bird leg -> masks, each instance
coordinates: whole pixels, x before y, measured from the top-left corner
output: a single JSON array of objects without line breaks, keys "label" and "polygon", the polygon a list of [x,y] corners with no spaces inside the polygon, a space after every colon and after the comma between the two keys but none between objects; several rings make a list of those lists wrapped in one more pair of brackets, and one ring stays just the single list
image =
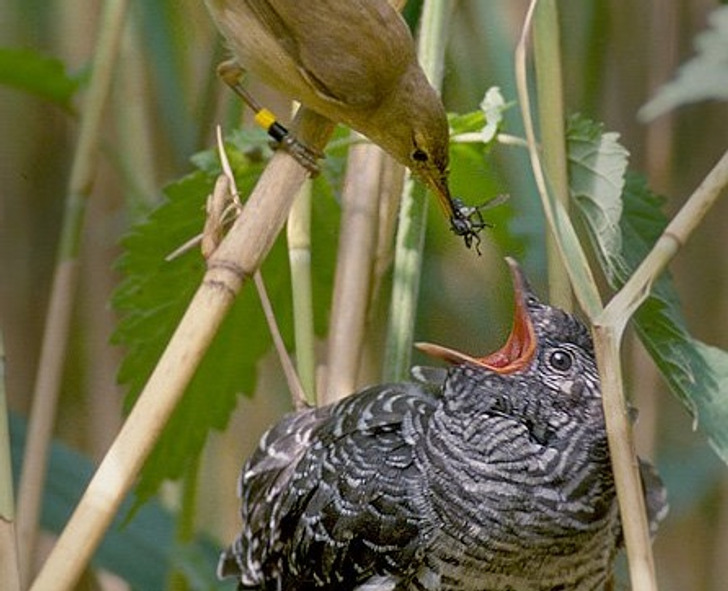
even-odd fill
[{"label": "bird leg", "polygon": [[273,113],[260,105],[250,93],[244,88],[242,81],[245,71],[235,60],[228,60],[219,64],[217,71],[218,76],[255,112],[255,122],[264,129],[272,139],[275,147],[284,149],[306,169],[310,172],[311,176],[316,176],[320,171],[317,160],[324,155],[317,150],[312,149],[299,140],[285,127],[278,121]]}]

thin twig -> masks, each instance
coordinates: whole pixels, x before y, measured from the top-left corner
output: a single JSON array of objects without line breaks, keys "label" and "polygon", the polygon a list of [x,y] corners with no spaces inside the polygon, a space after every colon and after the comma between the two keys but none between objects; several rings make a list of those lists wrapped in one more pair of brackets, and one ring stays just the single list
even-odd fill
[{"label": "thin twig", "polygon": [[620,290],[610,301],[603,312],[596,320],[602,324],[619,326],[623,329],[625,323],[648,296],[652,284],[686,241],[728,185],[728,150],[715,165],[679,211],[673,218],[651,250]]},{"label": "thin twig", "polygon": [[[301,409],[307,407],[307,400],[297,373],[286,348],[260,270],[256,270],[254,276],[254,283],[260,299],[264,314],[278,357],[287,380],[294,408]],[[236,217],[242,212],[243,208],[230,162],[225,151],[221,129],[219,125],[216,130],[219,155],[224,176],[227,180],[222,190],[227,190],[225,195],[217,196],[220,201],[227,201],[228,197],[232,199],[232,209],[225,208],[226,211],[232,211]]]},{"label": "thin twig", "polygon": [[556,243],[570,276],[572,287],[583,310],[591,319],[603,309],[596,282],[589,266],[586,256],[568,216],[561,203],[551,198],[541,163],[532,117],[527,72],[527,48],[533,14],[539,0],[532,0],[524,22],[522,33],[515,52],[515,65],[517,89],[534,180],[538,189],[547,223],[557,238]]}]

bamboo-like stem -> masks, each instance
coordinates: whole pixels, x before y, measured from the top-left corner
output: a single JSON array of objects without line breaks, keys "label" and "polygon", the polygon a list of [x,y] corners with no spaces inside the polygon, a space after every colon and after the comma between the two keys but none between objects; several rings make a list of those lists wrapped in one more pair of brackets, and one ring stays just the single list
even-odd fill
[{"label": "bamboo-like stem", "polygon": [[[592,321],[597,361],[599,369],[609,444],[629,562],[630,576],[633,588],[642,591],[656,591],[657,585],[642,490],[622,384],[622,372],[619,349],[624,327],[631,316],[648,295],[652,283],[710,208],[728,182],[728,153],[724,155],[667,228],[651,251],[626,283],[605,308],[601,308],[596,287],[580,246],[565,211],[559,210],[560,204],[551,200],[540,164],[531,118],[526,79],[526,40],[536,1],[530,7],[516,57],[518,89],[534,173],[549,224],[554,230],[558,245],[580,302]],[[576,264],[584,269],[576,269]]]},{"label": "bamboo-like stem", "polygon": [[630,573],[633,589],[652,591],[657,589],[642,487],[634,450],[633,437],[622,387],[622,375],[619,347],[625,324],[649,294],[651,285],[678,251],[728,185],[728,152],[726,152],[666,228],[655,245],[622,288],[609,302],[602,313],[594,321],[595,348],[599,368],[609,443],[622,518],[622,528],[629,557]]},{"label": "bamboo-like stem", "polygon": [[598,368],[600,373],[603,402],[610,452],[628,557],[630,576],[633,588],[642,591],[656,591],[656,577],[644,505],[644,497],[639,478],[637,463],[622,385],[622,378],[619,348],[623,328],[629,316],[619,317],[620,325],[600,324],[595,321],[603,312],[597,288],[582,248],[562,204],[549,195],[536,144],[531,116],[526,75],[526,46],[532,15],[539,0],[534,0],[530,5],[516,53],[516,73],[518,90],[533,170],[547,219],[579,300],[592,322]]},{"label": "bamboo-like stem", "polygon": [[[245,281],[253,274],[267,254],[284,223],[293,200],[308,173],[285,152],[279,152],[272,159],[238,219],[208,261],[208,269],[202,282],[123,427],[101,463],[55,547],[32,586],[32,591],[64,591],[72,588],[100,541],[185,390],[224,317]],[[294,127],[298,138],[313,149],[322,149],[332,130],[332,123],[307,110]]]},{"label": "bamboo-like stem", "polygon": [[551,231],[556,236],[556,244],[569,275],[574,292],[583,310],[592,318],[601,312],[603,308],[598,290],[584,251],[566,212],[560,202],[551,198],[542,166],[532,118],[527,73],[527,45],[533,14],[539,0],[532,0],[524,22],[522,33],[515,52],[515,69],[517,89],[532,169],[546,219]]},{"label": "bamboo-like stem", "polygon": [[92,69],[93,74],[84,103],[78,141],[73,160],[53,281],[35,384],[18,498],[18,541],[22,580],[27,581],[30,577],[42,495],[44,487],[48,448],[54,424],[61,377],[65,358],[72,305],[77,285],[78,254],[86,201],[92,190],[104,121],[103,114],[109,93],[124,26],[128,0],[109,0],[105,3],[100,33]]},{"label": "bamboo-like stem", "polygon": [[[563,79],[561,67],[560,32],[556,0],[540,0],[534,16],[534,61],[536,77],[540,134],[544,167],[554,196],[567,212],[569,207],[569,193],[565,130],[563,87]],[[549,230],[546,235],[546,246],[549,286],[549,300],[551,304],[570,311],[573,306],[569,277],[561,258],[553,231]]]},{"label": "bamboo-like stem", "polygon": [[325,404],[342,398],[355,390],[363,351],[367,316],[379,221],[379,202],[381,186],[382,165],[385,155],[377,145],[367,144],[354,144],[350,149],[342,200],[342,218],[328,343],[326,386],[319,403]]},{"label": "bamboo-like stem", "polygon": [[[386,360],[382,377],[387,381],[397,381],[407,377],[411,363],[411,353],[420,281],[421,266],[427,211],[427,202],[422,187],[416,187],[408,171],[400,209],[400,215],[395,248],[394,277],[386,349]],[[418,43],[418,58],[431,84],[437,89],[441,87],[447,33],[452,4],[444,0],[424,0]]]},{"label": "bamboo-like stem", "polygon": [[645,507],[644,491],[641,482],[627,405],[623,390],[622,362],[620,358],[620,346],[623,326],[605,325],[594,323],[593,330],[595,351],[599,372],[609,448],[620,510],[622,529],[628,554],[629,568],[632,590],[657,591],[655,568]]},{"label": "bamboo-like stem", "polygon": [[293,310],[296,366],[300,382],[308,404],[316,403],[316,361],[311,269],[311,181],[305,183],[295,200],[287,221],[287,237],[293,299]]},{"label": "bamboo-like stem", "polygon": [[0,331],[0,581],[3,581],[3,588],[9,591],[20,591],[20,573],[16,541],[15,524],[15,510],[13,490],[13,482],[10,435],[5,383],[5,356],[3,335]]}]

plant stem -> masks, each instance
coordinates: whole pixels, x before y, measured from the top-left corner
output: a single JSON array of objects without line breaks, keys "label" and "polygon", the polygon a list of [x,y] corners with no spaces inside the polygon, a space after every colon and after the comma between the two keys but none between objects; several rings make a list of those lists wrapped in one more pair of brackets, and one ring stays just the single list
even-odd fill
[{"label": "plant stem", "polygon": [[296,368],[308,404],[316,404],[316,366],[313,306],[311,275],[311,181],[306,181],[295,200],[287,221],[287,236],[293,300]]},{"label": "plant stem", "polygon": [[54,424],[61,377],[65,359],[71,311],[77,284],[78,255],[86,202],[93,188],[101,134],[104,126],[103,114],[109,93],[125,21],[128,0],[108,0],[104,6],[101,28],[92,69],[93,74],[84,102],[79,136],[71,171],[55,271],[46,319],[43,340],[33,396],[33,401],[18,497],[18,540],[22,581],[29,580],[38,523],[41,497],[44,486],[48,448]]},{"label": "plant stem", "polygon": [[632,588],[642,591],[657,591],[655,571],[645,507],[644,493],[640,478],[629,415],[623,391],[622,366],[620,356],[620,345],[623,327],[595,324],[593,328],[595,352],[599,369],[609,448],[620,510],[622,527],[627,551]]},{"label": "plant stem", "polygon": [[10,435],[5,383],[5,363],[4,340],[0,331],[0,580],[8,591],[20,591],[20,575],[15,530],[15,511],[13,489],[13,482]]},{"label": "plant stem", "polygon": [[556,240],[557,247],[569,275],[572,287],[581,307],[590,318],[594,318],[603,308],[597,286],[586,257],[585,253],[566,211],[562,204],[551,196],[543,170],[533,124],[527,74],[527,43],[534,10],[539,0],[532,0],[524,22],[521,36],[515,52],[515,64],[517,89],[534,179],[538,189],[547,223]]},{"label": "plant stem", "polygon": [[[384,381],[397,381],[407,377],[410,365],[420,279],[427,211],[427,202],[424,189],[416,187],[408,171],[400,209],[400,215],[395,248],[394,277],[386,349],[386,359],[383,374]],[[452,4],[444,0],[424,0],[418,43],[418,56],[423,69],[433,86],[439,89],[441,85],[447,32]]]},{"label": "plant stem", "polygon": [[530,6],[516,54],[516,63],[518,90],[533,169],[546,217],[580,303],[592,321],[597,361],[600,375],[606,426],[621,518],[624,530],[632,587],[641,591],[655,591],[657,587],[651,546],[644,505],[644,494],[640,483],[629,420],[622,385],[622,372],[619,354],[620,340],[628,315],[617,318],[619,325],[598,323],[597,319],[604,313],[596,284],[580,243],[562,203],[551,196],[541,165],[531,118],[526,73],[526,47],[531,18],[538,1],[534,0]]},{"label": "plant stem", "polygon": [[373,144],[357,144],[350,147],[342,199],[342,217],[328,343],[326,387],[320,400],[322,404],[332,402],[352,393],[356,387],[364,345],[368,307],[370,300],[372,274],[376,250],[383,161],[386,156],[380,148]]},{"label": "plant stem", "polygon": [[[544,168],[555,199],[563,205],[564,210],[568,212],[569,204],[569,191],[566,146],[564,131],[565,125],[560,43],[560,33],[556,0],[540,0],[534,16],[534,60],[537,87],[539,123]],[[546,236],[546,245],[549,285],[549,299],[550,303],[568,311],[573,308],[569,277],[561,258],[553,231],[549,231]]]},{"label": "plant stem", "polygon": [[[65,591],[72,588],[100,542],[126,494],[134,483],[141,468],[182,396],[198,365],[240,289],[260,265],[272,246],[285,221],[294,198],[308,173],[286,152],[280,151],[275,154],[235,223],[208,261],[208,271],[125,423],[100,465],[51,554],[31,587],[32,591]],[[309,111],[303,111],[291,128],[298,138],[313,149],[322,149],[332,130],[332,123]]]},{"label": "plant stem", "polygon": [[604,324],[617,324],[622,319],[628,319],[648,296],[652,284],[686,241],[728,185],[728,150],[723,155],[667,226],[651,250],[620,290],[611,300],[598,320]]}]

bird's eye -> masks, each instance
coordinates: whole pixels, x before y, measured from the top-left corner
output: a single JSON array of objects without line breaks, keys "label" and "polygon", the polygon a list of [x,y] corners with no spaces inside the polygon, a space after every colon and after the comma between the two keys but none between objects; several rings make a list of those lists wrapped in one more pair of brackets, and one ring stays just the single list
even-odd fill
[{"label": "bird's eye", "polygon": [[558,349],[551,353],[549,360],[549,364],[556,370],[562,372],[568,371],[573,366],[573,358],[571,353],[562,349]]},{"label": "bird's eye", "polygon": [[427,153],[423,150],[419,148],[415,148],[412,153],[411,156],[414,161],[420,162],[424,162],[428,161],[429,157]]}]

